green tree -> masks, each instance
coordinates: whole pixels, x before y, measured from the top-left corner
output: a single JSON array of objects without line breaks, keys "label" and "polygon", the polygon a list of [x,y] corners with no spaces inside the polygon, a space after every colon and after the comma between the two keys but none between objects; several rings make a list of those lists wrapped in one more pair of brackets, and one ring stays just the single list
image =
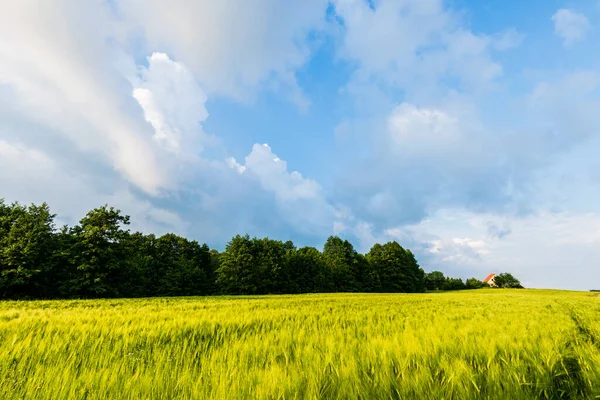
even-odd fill
[{"label": "green tree", "polygon": [[377,275],[377,284],[374,290],[382,292],[423,292],[425,289],[425,275],[423,271],[419,266],[413,254],[394,241],[383,245],[375,244],[371,249],[367,256],[370,264]]},{"label": "green tree", "polygon": [[74,229],[64,225],[55,233],[55,248],[52,257],[52,270],[47,285],[53,297],[68,298],[80,297],[76,285],[78,274],[76,257],[79,253],[79,243]]},{"label": "green tree", "polygon": [[285,291],[286,281],[286,252],[294,248],[290,241],[285,243],[267,238],[262,239],[252,238],[247,235],[243,236],[237,235],[227,245],[225,251],[219,255],[219,267],[217,271],[217,284],[223,293],[238,294],[252,294],[281,293]]},{"label": "green tree", "polygon": [[484,287],[484,285],[482,281],[474,277],[472,278],[467,279],[466,284],[466,288],[469,289],[479,289]]},{"label": "green tree", "polygon": [[375,291],[379,284],[379,278],[376,272],[369,261],[367,256],[356,252],[355,261],[355,270],[357,283],[358,287],[358,291],[363,292],[371,292]]},{"label": "green tree", "polygon": [[442,290],[443,285],[446,281],[446,278],[442,272],[438,271],[432,271],[426,275],[426,288],[431,291]]},{"label": "green tree", "polygon": [[218,250],[214,249],[209,250],[210,262],[210,268],[212,277],[211,288],[211,293],[215,293],[218,289],[216,285],[217,273],[219,269],[220,265],[220,259],[221,255]]},{"label": "green tree", "polygon": [[286,267],[286,252],[296,250],[291,240],[284,243],[278,240],[273,240],[268,238],[258,239],[256,238],[252,240],[256,263],[256,270],[257,274],[256,279],[256,285],[259,289],[258,293],[267,293],[278,294],[287,292],[288,280],[288,271]]},{"label": "green tree", "polygon": [[120,286],[121,293],[127,293],[127,297],[146,297],[157,296],[158,290],[154,290],[158,287],[157,270],[157,259],[156,244],[157,240],[154,234],[145,235],[139,231],[126,236],[123,244],[126,250],[126,259],[122,266],[123,270]]},{"label": "green tree", "polygon": [[466,289],[466,286],[462,279],[458,278],[453,278],[447,277],[446,280],[442,286],[442,290],[450,291],[453,290],[462,290]]},{"label": "green tree", "polygon": [[286,253],[286,260],[289,279],[288,293],[307,293],[326,292],[332,290],[331,276],[327,267],[322,253],[312,247],[304,247],[297,250],[291,250]]},{"label": "green tree", "polygon": [[351,243],[336,236],[330,236],[327,240],[324,246],[323,254],[325,262],[331,274],[333,285],[333,290],[337,292],[355,292],[359,290],[359,284],[358,277],[359,275],[357,259],[357,254]]},{"label": "green tree", "polygon": [[154,288],[158,293],[159,296],[175,296],[185,294],[182,285],[188,274],[187,271],[188,267],[184,252],[187,244],[185,239],[174,234],[165,234],[156,240],[156,265],[158,282],[153,283]]},{"label": "green tree", "polygon": [[186,269],[190,284],[187,288],[184,284],[184,289],[188,295],[207,295],[215,293],[215,271],[210,248],[205,244],[200,245],[198,241],[188,241],[189,245],[186,250],[185,257],[191,261]]},{"label": "green tree", "polygon": [[414,292],[418,293],[422,293],[426,291],[426,275],[423,269],[419,265],[414,254],[409,249],[405,249],[406,256],[408,261],[408,271],[413,283]]},{"label": "green tree", "polygon": [[207,245],[201,245],[196,241],[192,241],[172,233],[163,235],[155,241],[154,250],[154,259],[148,272],[151,272],[147,285],[147,290],[155,295],[162,296],[197,295],[205,295],[213,292],[213,274],[210,251]]},{"label": "green tree", "polygon": [[254,271],[255,259],[252,247],[252,243],[248,235],[241,236],[236,234],[228,243],[224,252],[220,254],[219,261],[220,261],[217,273],[217,285],[222,293],[235,294],[256,293],[258,289],[255,284],[255,275]]},{"label": "green tree", "polygon": [[523,288],[519,280],[509,273],[500,273],[494,277],[494,282],[497,287],[502,288]]},{"label": "green tree", "polygon": [[123,274],[126,270],[125,265],[127,255],[124,243],[128,233],[123,227],[129,224],[129,216],[122,215],[120,210],[106,206],[91,210],[72,231],[76,238],[76,250],[73,254],[77,271],[73,284],[75,293],[83,297],[113,297],[119,295],[119,284]]},{"label": "green tree", "polygon": [[55,215],[51,213],[46,202],[39,206],[33,204],[27,207],[18,204],[6,205],[3,199],[0,199],[0,297],[47,297],[46,285],[52,265],[51,259],[54,248],[54,221]]}]

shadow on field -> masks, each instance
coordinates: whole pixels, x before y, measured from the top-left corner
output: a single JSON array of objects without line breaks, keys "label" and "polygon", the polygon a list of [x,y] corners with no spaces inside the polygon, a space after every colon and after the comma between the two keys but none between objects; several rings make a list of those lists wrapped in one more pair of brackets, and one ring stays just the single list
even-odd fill
[{"label": "shadow on field", "polygon": [[552,386],[547,398],[551,400],[558,399],[584,399],[590,394],[591,388],[588,382],[585,380],[579,359],[573,348],[573,341],[567,341],[561,352],[561,356],[554,365],[552,371]]}]

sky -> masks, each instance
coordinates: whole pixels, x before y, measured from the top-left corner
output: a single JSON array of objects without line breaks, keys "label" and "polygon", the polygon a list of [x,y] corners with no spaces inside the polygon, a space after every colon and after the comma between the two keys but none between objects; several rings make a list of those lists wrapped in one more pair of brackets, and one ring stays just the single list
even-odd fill
[{"label": "sky", "polygon": [[330,234],[350,240],[359,251],[366,253],[373,244],[395,240],[413,251],[425,271],[440,270],[454,277],[484,277],[490,273],[511,272],[527,287],[587,290],[600,288],[600,57],[600,3],[596,0],[332,0],[170,0],[0,0],[0,197],[25,204],[47,202],[58,216],[56,224],[76,224],[90,209],[109,203],[132,217],[131,229],[160,235],[171,231],[222,250],[235,233],[274,238],[320,248]]}]

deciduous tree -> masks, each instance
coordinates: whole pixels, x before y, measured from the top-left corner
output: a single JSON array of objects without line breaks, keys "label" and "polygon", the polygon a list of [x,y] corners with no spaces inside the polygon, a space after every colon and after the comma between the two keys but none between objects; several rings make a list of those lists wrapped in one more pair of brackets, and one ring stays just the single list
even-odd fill
[{"label": "deciduous tree", "polygon": [[494,279],[494,282],[497,287],[502,288],[522,288],[522,286],[519,280],[509,273],[501,273],[497,275],[496,275]]}]

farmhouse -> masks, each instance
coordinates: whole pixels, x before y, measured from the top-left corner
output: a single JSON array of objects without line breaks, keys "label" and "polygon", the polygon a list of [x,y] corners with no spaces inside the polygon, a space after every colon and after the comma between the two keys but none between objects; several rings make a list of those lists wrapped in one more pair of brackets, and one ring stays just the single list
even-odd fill
[{"label": "farmhouse", "polygon": [[483,283],[486,283],[493,287],[497,286],[496,285],[494,281],[497,274],[491,273],[483,280]]}]

